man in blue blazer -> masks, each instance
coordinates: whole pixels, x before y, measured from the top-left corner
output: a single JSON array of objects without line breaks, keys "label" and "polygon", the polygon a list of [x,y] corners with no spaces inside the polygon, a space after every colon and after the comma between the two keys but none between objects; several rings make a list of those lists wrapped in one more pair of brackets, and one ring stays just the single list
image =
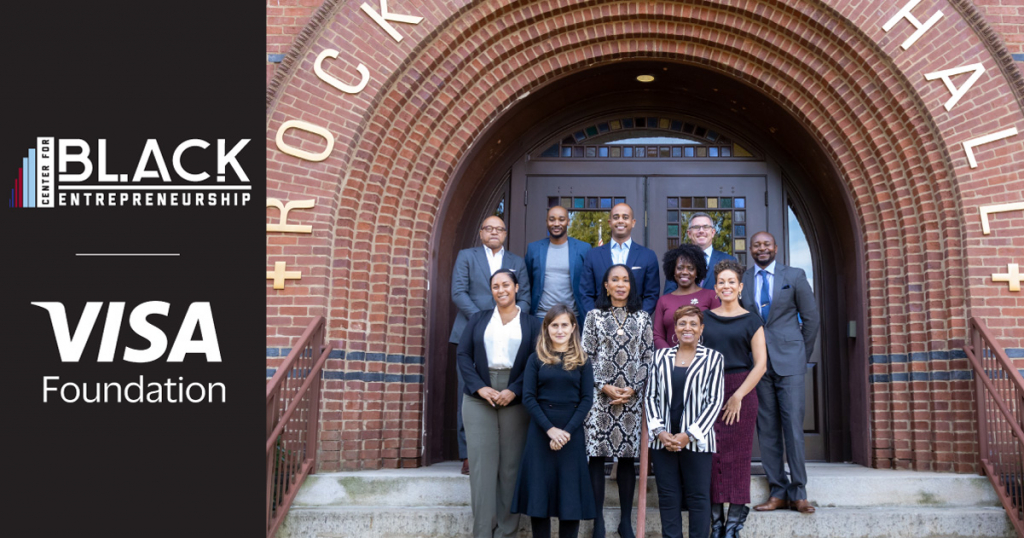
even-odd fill
[{"label": "man in blue blazer", "polygon": [[[531,284],[531,314],[542,319],[550,308],[560,303],[569,307],[579,319],[581,312],[582,298],[580,292],[580,279],[586,254],[592,248],[587,243],[567,236],[570,223],[568,210],[560,206],[554,206],[548,210],[546,223],[549,236],[528,245],[525,261]],[[577,326],[582,327],[582,319]]]},{"label": "man in blue blazer", "polygon": [[[703,212],[693,213],[690,218],[687,231],[687,235],[693,244],[701,248],[704,252],[707,265],[707,274],[704,281],[699,285],[706,289],[714,289],[715,279],[714,266],[721,261],[726,259],[737,261],[735,257],[727,253],[714,249],[712,245],[716,232],[711,216]],[[670,293],[677,288],[676,282],[670,279],[666,282],[664,294]]]},{"label": "man in blue blazer", "polygon": [[[741,305],[762,318],[768,355],[768,369],[756,387],[758,399],[757,429],[763,467],[770,486],[770,497],[766,503],[755,506],[755,510],[766,511],[786,508],[807,514],[816,511],[807,501],[803,426],[805,411],[805,376],[820,322],[816,301],[804,271],[775,262],[777,243],[769,232],[758,232],[751,238],[751,253],[756,265],[747,269],[742,276],[743,288]],[[787,478],[783,461],[784,453],[788,460],[790,472]]]},{"label": "man in blue blazer", "polygon": [[607,244],[591,249],[586,256],[580,281],[581,317],[585,319],[586,313],[595,308],[595,303],[598,293],[603,293],[603,277],[608,268],[616,264],[623,264],[631,269],[637,286],[637,291],[642,297],[644,310],[652,316],[659,296],[660,284],[659,262],[653,251],[631,240],[631,232],[635,224],[633,210],[628,204],[622,203],[613,207],[609,219],[612,237],[612,241]]},{"label": "man in blue blazer", "polygon": [[[483,246],[460,250],[453,268],[451,295],[458,311],[449,339],[450,344],[458,344],[469,317],[480,311],[493,309],[495,305],[490,286],[490,278],[497,269],[511,269],[518,279],[519,290],[516,296],[517,305],[525,312],[530,311],[530,282],[523,259],[505,250],[503,246],[507,235],[507,228],[503,220],[495,215],[485,218],[478,233]],[[459,372],[457,421],[459,456],[463,461],[462,474],[469,474],[468,460],[462,416],[463,379]]]}]

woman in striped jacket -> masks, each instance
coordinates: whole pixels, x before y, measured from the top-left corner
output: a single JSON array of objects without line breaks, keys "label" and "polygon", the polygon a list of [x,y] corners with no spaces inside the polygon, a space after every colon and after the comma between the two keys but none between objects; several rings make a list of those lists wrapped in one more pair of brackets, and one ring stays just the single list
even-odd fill
[{"label": "woman in striped jacket", "polygon": [[649,376],[645,406],[651,454],[658,491],[663,534],[664,538],[683,538],[681,513],[684,496],[689,512],[689,537],[707,537],[710,530],[710,498],[712,455],[716,449],[714,425],[722,407],[724,395],[723,358],[720,353],[699,344],[703,328],[703,314],[698,307],[688,305],[678,309],[674,315],[676,336],[679,346],[657,350]]}]

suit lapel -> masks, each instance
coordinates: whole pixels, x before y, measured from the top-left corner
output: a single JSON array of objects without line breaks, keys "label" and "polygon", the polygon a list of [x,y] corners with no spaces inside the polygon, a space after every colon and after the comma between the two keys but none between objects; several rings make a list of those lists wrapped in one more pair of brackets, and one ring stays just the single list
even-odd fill
[{"label": "suit lapel", "polygon": [[631,271],[636,260],[639,255],[640,250],[644,247],[635,241],[632,241],[627,257],[626,265]]},{"label": "suit lapel", "polygon": [[[772,293],[772,302],[768,319],[765,323],[766,325],[777,316],[778,308],[776,304],[776,301],[780,296],[781,291],[784,284],[783,282],[785,274],[786,266],[778,262],[777,261],[774,276],[773,274]],[[783,305],[777,305],[780,307]]]},{"label": "suit lapel", "polygon": [[702,287],[711,286],[712,290],[715,282],[714,267],[718,260],[717,255],[718,251],[713,249],[712,250],[707,269],[707,272],[704,283],[703,282]]},{"label": "suit lapel", "polygon": [[[489,283],[491,277],[487,255],[484,251],[485,247],[481,245],[474,249],[474,255],[477,260],[477,270],[479,274],[483,279],[481,282]],[[489,288],[489,284],[485,287]]]},{"label": "suit lapel", "polygon": [[[524,348],[529,351],[530,345],[531,333],[528,316],[530,315],[525,311],[521,311],[519,316],[520,318],[519,323],[520,321],[522,339],[513,364],[513,370],[520,364],[520,356],[524,353]],[[529,356],[529,352],[525,355]]]},{"label": "suit lapel", "polygon": [[741,305],[750,312],[751,309],[756,303],[754,296],[756,289],[753,278],[754,272],[753,268],[748,268],[744,273],[742,277],[742,281],[744,288],[749,293],[741,299]]}]

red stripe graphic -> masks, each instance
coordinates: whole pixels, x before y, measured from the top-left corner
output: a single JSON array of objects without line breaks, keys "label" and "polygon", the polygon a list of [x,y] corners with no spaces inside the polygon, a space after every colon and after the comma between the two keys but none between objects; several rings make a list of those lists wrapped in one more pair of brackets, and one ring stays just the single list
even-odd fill
[{"label": "red stripe graphic", "polygon": [[16,194],[16,207],[22,207],[22,191],[23,173],[23,169],[19,168],[18,180]]}]

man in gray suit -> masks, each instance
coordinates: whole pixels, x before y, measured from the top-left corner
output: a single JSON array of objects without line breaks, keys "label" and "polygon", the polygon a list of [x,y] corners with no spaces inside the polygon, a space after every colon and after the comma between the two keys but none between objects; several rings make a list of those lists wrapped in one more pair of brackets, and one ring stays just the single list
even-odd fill
[{"label": "man in gray suit", "polygon": [[[769,232],[757,232],[751,240],[751,252],[756,265],[747,269],[742,277],[744,293],[740,302],[746,309],[761,316],[764,325],[769,368],[756,387],[759,403],[757,426],[762,462],[770,487],[770,497],[766,503],[755,506],[756,511],[770,511],[785,507],[808,515],[816,510],[807,502],[803,425],[805,410],[805,380],[806,366],[812,352],[820,320],[814,296],[803,270],[776,263],[777,243]],[[784,452],[788,457],[790,476],[786,476],[783,460]]]},{"label": "man in gray suit", "polygon": [[[507,235],[507,229],[502,219],[496,216],[489,216],[483,222],[478,230],[482,246],[460,250],[453,268],[451,295],[458,311],[449,342],[457,345],[470,316],[477,312],[495,307],[490,287],[490,279],[493,273],[500,269],[511,269],[518,279],[519,290],[516,296],[517,304],[525,314],[530,312],[530,282],[524,259],[505,250],[503,246]],[[459,373],[457,421],[459,456],[463,461],[462,474],[469,474],[465,435],[462,416],[463,381]]]}]

